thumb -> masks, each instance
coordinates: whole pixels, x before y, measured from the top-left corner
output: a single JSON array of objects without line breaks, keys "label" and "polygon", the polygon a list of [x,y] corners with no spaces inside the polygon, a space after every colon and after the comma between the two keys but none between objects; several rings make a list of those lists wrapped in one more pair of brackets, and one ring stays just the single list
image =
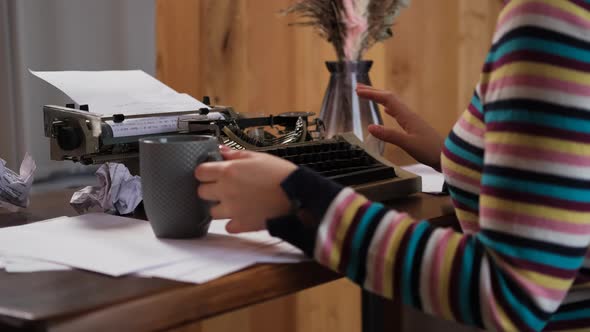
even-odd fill
[{"label": "thumb", "polygon": [[232,160],[245,159],[253,157],[254,153],[255,152],[244,150],[243,150],[221,149],[221,153],[225,161],[226,160]]},{"label": "thumb", "polygon": [[400,131],[394,129],[386,128],[380,125],[369,125],[368,129],[371,134],[375,137],[381,140],[398,146],[404,148],[407,144],[408,138],[407,134]]},{"label": "thumb", "polygon": [[255,223],[252,222],[252,220],[248,221],[249,220],[237,219],[231,219],[226,225],[226,231],[231,234],[258,231],[262,229],[257,228]]},{"label": "thumb", "polygon": [[239,221],[238,221],[235,219],[231,219],[226,225],[226,231],[231,234],[239,233],[243,232],[242,228],[243,228]]}]

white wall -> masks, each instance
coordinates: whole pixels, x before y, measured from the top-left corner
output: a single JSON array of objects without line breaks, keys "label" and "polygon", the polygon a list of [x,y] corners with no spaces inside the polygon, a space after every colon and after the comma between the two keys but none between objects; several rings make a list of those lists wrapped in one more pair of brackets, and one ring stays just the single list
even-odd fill
[{"label": "white wall", "polygon": [[155,5],[153,0],[0,0],[0,77],[0,158],[6,159],[13,168],[27,151],[32,154],[38,165],[37,180],[61,173],[84,172],[88,168],[68,162],[49,161],[49,142],[43,135],[42,105],[47,104],[66,104],[68,99],[49,85],[30,75],[26,69],[41,70],[95,70],[118,69],[141,69],[155,75]]}]

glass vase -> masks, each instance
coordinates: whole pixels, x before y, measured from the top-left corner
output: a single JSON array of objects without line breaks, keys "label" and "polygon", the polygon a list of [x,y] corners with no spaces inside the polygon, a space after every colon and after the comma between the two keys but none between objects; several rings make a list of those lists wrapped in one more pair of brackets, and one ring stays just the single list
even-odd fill
[{"label": "glass vase", "polygon": [[373,124],[383,125],[382,117],[379,112],[377,104],[370,100],[359,98],[355,90],[358,83],[362,83],[367,85],[371,85],[369,74],[373,61],[343,61],[339,62],[325,62],[330,74],[330,80],[325,94],[319,118],[323,121],[326,128],[326,137],[330,138],[338,134],[348,132],[353,132],[364,144],[366,149],[383,155],[384,143],[368,133],[368,125]]}]

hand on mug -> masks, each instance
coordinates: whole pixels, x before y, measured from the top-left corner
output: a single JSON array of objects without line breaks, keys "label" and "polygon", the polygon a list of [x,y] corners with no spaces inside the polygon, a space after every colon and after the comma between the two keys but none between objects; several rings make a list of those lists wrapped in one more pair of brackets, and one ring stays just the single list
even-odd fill
[{"label": "hand on mug", "polygon": [[221,152],[225,161],[204,163],[195,169],[195,176],[201,183],[198,189],[198,195],[203,199],[220,202],[211,208],[211,216],[215,219],[232,219],[227,226],[227,232],[236,233],[262,230],[266,228],[266,220],[284,215],[290,212],[291,203],[279,184],[298,167],[287,161],[271,155],[249,151],[235,151],[223,146]]}]

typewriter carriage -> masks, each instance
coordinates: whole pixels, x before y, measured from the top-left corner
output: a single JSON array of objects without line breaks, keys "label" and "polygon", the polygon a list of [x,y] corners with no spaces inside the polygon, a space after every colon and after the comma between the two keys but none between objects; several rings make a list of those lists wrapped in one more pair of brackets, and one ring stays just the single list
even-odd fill
[{"label": "typewriter carriage", "polygon": [[[68,160],[88,165],[115,162],[129,163],[133,159],[138,159],[139,138],[148,136],[178,134],[206,134],[216,136],[220,142],[236,149],[250,149],[310,141],[323,138],[323,125],[319,119],[310,120],[314,113],[287,113],[265,117],[247,118],[228,107],[215,107],[206,110],[150,115],[151,117],[164,116],[178,116],[178,124],[175,130],[142,135],[118,136],[114,134],[111,125],[117,116],[102,116],[98,114],[66,107],[48,105],[43,107],[45,136],[50,139],[51,160]],[[123,123],[128,120],[150,118],[146,115],[124,116]]]}]

